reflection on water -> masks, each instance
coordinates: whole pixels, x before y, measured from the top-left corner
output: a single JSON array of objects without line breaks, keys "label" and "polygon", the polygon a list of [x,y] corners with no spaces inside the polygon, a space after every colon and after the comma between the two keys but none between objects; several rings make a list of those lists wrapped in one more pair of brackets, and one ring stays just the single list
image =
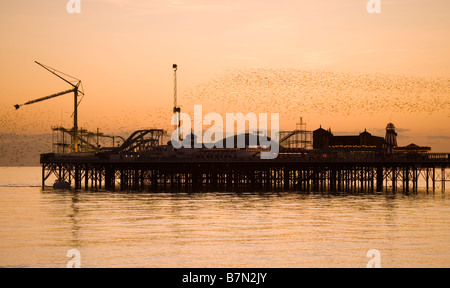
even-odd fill
[{"label": "reflection on water", "polygon": [[[143,193],[67,192],[44,191],[36,187],[0,187],[0,267],[65,267],[68,260],[66,254],[69,249],[80,249],[82,267],[365,267],[369,259],[365,257],[368,250],[377,248],[381,253],[381,267],[448,267],[450,263],[450,225],[449,200],[441,193],[427,195],[422,192],[417,195],[347,195],[335,196],[323,194],[273,193],[204,193],[200,194],[168,193],[149,194]],[[25,170],[30,176],[20,173],[20,178],[28,177],[30,183],[40,169]],[[4,179],[6,173],[2,173],[0,184]]]}]

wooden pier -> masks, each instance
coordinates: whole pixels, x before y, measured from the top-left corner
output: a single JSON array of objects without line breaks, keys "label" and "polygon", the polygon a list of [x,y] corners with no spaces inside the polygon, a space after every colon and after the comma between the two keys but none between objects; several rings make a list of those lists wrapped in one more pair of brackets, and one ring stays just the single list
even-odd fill
[{"label": "wooden pier", "polygon": [[450,180],[450,154],[383,155],[372,153],[345,155],[312,153],[293,153],[293,151],[282,151],[276,160],[260,160],[257,153],[250,157],[239,157],[240,150],[235,150],[218,153],[212,151],[195,154],[189,157],[163,156],[159,153],[132,153],[122,154],[98,153],[41,154],[42,174],[42,186],[45,187],[47,181],[52,175],[57,181],[68,182],[74,190],[88,190],[170,192],[190,192],[213,191],[259,192],[274,191],[368,193],[387,191],[409,193],[416,193],[420,188],[428,192],[444,191]]}]

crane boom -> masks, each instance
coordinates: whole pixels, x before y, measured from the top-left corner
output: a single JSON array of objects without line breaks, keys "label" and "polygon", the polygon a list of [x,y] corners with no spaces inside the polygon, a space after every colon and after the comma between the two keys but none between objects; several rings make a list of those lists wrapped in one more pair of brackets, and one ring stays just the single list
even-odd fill
[{"label": "crane boom", "polygon": [[62,92],[57,93],[44,97],[29,101],[23,104],[17,104],[13,106],[17,109],[18,109],[22,106],[31,104],[43,101],[60,96],[70,93],[74,92],[74,89],[70,89]]}]

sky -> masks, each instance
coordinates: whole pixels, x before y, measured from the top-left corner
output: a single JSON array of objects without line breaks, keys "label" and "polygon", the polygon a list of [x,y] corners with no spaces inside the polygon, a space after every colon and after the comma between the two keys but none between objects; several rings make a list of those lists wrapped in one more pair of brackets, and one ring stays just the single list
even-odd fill
[{"label": "sky", "polygon": [[[294,129],[299,117],[303,116],[311,130],[321,125],[332,128],[337,133],[356,133],[367,129],[382,137],[387,123],[391,120],[403,133],[403,146],[412,143],[432,146],[438,151],[450,151],[449,105],[450,101],[450,1],[446,0],[381,0],[381,14],[369,14],[366,9],[367,0],[318,0],[314,1],[284,0],[81,0],[81,14],[69,14],[66,9],[67,0],[32,0],[0,1],[0,116],[0,133],[23,134],[40,134],[50,132],[50,127],[60,125],[70,127],[74,100],[68,95],[13,111],[13,105],[69,89],[68,85],[34,63],[38,61],[82,80],[86,94],[79,107],[79,126],[92,130],[99,128],[109,134],[157,126],[169,129],[173,98],[173,77],[172,64],[178,64],[179,103],[184,111],[192,111],[194,104],[210,103],[208,112],[239,112],[240,107],[257,112],[279,112],[282,129]],[[298,118],[291,106],[285,112],[278,99],[285,103],[297,103]],[[239,81],[217,84],[221,80],[237,79],[232,75],[239,75]],[[308,86],[297,89],[298,81],[304,81]],[[339,113],[349,107],[353,108],[351,113]],[[271,85],[262,85],[268,76]],[[258,94],[254,94],[261,86],[266,88]],[[314,105],[331,101],[319,108]],[[387,107],[376,104],[393,103]]]}]

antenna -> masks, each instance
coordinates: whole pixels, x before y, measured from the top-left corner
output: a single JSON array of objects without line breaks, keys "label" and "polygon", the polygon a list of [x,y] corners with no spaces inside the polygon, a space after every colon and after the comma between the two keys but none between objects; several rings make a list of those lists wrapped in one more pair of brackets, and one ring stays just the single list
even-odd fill
[{"label": "antenna", "polygon": [[181,135],[180,126],[181,128],[181,122],[180,115],[181,109],[177,104],[177,71],[178,67],[177,64],[173,64],[174,76],[174,106],[173,111],[176,116],[177,121],[178,135],[178,139],[180,139]]},{"label": "antenna", "polygon": [[174,113],[177,106],[177,74],[176,76],[177,68],[177,64],[173,64],[174,76]]}]

